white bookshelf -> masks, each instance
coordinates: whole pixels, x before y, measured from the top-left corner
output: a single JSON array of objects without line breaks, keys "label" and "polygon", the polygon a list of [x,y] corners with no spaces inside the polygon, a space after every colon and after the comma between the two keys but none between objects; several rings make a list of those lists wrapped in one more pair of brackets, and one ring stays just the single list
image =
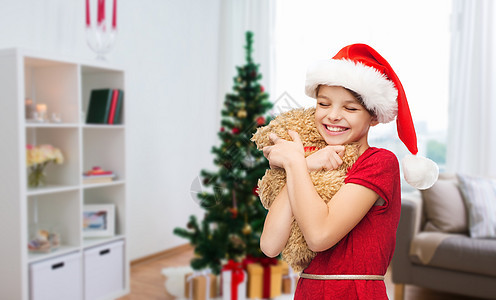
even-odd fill
[{"label": "white bookshelf", "polygon": [[[0,49],[0,141],[2,145],[0,149],[0,245],[0,290],[2,299],[18,299],[25,300],[33,298],[30,281],[30,265],[76,253],[80,254],[82,267],[78,278],[84,278],[85,272],[83,257],[86,250],[112,243],[123,241],[123,288],[106,296],[109,300],[129,293],[129,262],[127,247],[127,194],[125,140],[126,136],[125,97],[121,111],[121,125],[103,125],[85,124],[85,113],[88,107],[90,93],[92,89],[108,88],[125,90],[125,73],[123,69],[104,62],[94,61],[88,62],[56,57],[24,49]],[[47,178],[45,186],[38,188],[27,188],[26,144],[37,145],[47,143],[62,150],[64,163],[60,165],[49,164],[46,169]],[[104,238],[83,238],[82,210],[85,204],[115,204],[115,236]],[[61,247],[49,253],[30,253],[27,247],[30,229],[34,224],[36,219],[38,223],[55,227],[61,238]],[[25,120],[25,98],[32,99],[34,103],[43,103],[47,105],[49,115],[53,112],[61,113],[62,123],[37,123]],[[115,172],[118,176],[113,182],[94,184],[83,184],[81,174],[96,165]],[[84,299],[84,280],[80,280],[82,294],[80,299]]]}]

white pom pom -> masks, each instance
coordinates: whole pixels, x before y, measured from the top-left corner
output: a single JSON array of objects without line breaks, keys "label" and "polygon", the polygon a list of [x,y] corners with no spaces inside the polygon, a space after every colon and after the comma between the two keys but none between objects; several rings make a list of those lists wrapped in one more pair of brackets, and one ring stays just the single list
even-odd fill
[{"label": "white pom pom", "polygon": [[421,156],[415,155],[408,155],[402,159],[401,164],[402,162],[403,171],[405,180],[412,186],[418,189],[422,190],[430,188],[433,184],[437,181],[439,173],[439,169],[436,163],[429,159]]}]

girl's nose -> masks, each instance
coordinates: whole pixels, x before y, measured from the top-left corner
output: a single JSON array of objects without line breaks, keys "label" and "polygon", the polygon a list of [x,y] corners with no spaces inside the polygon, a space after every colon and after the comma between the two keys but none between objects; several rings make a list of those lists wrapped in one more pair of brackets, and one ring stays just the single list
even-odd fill
[{"label": "girl's nose", "polygon": [[330,110],[327,116],[330,121],[338,121],[342,118],[340,110],[336,108],[334,108]]}]

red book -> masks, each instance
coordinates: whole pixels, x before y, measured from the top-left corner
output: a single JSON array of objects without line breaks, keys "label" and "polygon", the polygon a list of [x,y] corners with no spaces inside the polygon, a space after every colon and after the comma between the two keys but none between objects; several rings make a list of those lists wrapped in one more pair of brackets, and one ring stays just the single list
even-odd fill
[{"label": "red book", "polygon": [[114,89],[113,92],[112,96],[110,112],[109,113],[108,124],[114,124],[114,120],[116,107],[117,104],[119,91],[116,89]]}]

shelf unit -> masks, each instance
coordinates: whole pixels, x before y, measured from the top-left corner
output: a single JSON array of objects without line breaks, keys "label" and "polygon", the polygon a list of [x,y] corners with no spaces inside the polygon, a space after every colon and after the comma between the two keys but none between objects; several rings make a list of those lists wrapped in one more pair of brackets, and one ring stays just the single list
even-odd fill
[{"label": "shelf unit", "polygon": [[[28,300],[33,297],[30,287],[30,268],[32,264],[67,255],[80,254],[82,268],[79,277],[84,278],[84,252],[111,243],[123,244],[123,282],[122,289],[105,296],[109,300],[129,293],[129,262],[127,247],[127,193],[125,143],[126,136],[125,99],[122,108],[121,124],[111,125],[85,124],[85,112],[88,107],[91,89],[109,88],[125,90],[125,73],[123,69],[100,61],[87,62],[61,58],[16,48],[0,50],[0,89],[2,96],[0,103],[0,139],[3,145],[0,149],[0,225],[2,229],[0,235],[0,289],[3,298]],[[60,149],[64,156],[64,163],[60,165],[49,164],[46,169],[46,185],[39,188],[27,188],[26,144],[40,145],[47,143]],[[115,236],[104,238],[83,238],[83,208],[85,204],[115,204]],[[56,250],[49,253],[38,254],[30,253],[27,247],[31,228],[37,224],[45,224],[54,228],[60,234],[61,246]],[[25,119],[25,101],[28,97],[36,104],[45,103],[49,113],[58,112],[63,120],[59,123],[34,123]],[[82,184],[82,173],[96,165],[114,171],[118,177],[110,183]],[[82,300],[85,296],[84,281],[81,279]]]}]

